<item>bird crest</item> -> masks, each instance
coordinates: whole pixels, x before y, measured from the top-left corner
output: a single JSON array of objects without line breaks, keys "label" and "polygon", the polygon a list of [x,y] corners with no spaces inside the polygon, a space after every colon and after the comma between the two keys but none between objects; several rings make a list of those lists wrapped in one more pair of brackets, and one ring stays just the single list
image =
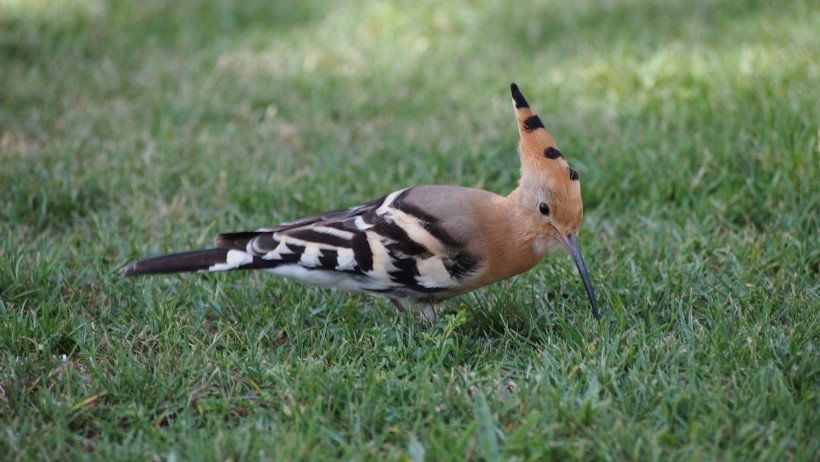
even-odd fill
[{"label": "bird crest", "polygon": [[551,197],[557,205],[553,219],[567,225],[569,229],[575,229],[579,226],[583,213],[579,177],[578,172],[569,166],[564,157],[538,115],[533,112],[517,85],[514,83],[510,85],[520,138],[518,147],[521,163],[521,178],[519,183],[523,191],[532,193],[541,197],[545,194]]},{"label": "bird crest", "polygon": [[517,85],[513,83],[511,87],[512,98],[520,136],[519,149],[522,166],[522,177],[534,172],[546,170],[558,177],[565,172],[568,180],[576,182],[579,178],[577,171],[569,167],[553,139],[538,115],[533,112]]}]

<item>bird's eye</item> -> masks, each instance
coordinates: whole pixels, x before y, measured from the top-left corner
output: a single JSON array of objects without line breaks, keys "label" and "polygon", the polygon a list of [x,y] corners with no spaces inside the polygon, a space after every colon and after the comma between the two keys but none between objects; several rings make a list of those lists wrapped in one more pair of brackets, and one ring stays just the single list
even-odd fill
[{"label": "bird's eye", "polygon": [[541,214],[546,216],[550,214],[550,209],[547,203],[541,202],[538,207],[539,207],[539,211]]}]

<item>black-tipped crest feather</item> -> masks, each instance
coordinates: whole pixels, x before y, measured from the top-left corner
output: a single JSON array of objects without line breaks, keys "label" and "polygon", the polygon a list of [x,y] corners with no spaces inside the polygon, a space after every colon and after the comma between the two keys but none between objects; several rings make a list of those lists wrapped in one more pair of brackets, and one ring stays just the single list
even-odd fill
[{"label": "black-tipped crest feather", "polygon": [[512,96],[516,108],[528,108],[529,106],[528,102],[520,91],[518,87],[515,83],[511,83],[511,90]]}]

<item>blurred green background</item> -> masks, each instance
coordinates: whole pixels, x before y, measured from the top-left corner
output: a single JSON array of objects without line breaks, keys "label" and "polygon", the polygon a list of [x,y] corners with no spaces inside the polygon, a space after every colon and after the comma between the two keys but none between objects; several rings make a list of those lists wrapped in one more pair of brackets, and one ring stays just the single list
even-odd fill
[{"label": "blurred green background", "polygon": [[[0,452],[10,460],[76,458],[343,459],[712,459],[815,460],[819,457],[820,215],[820,7],[815,1],[672,0],[491,1],[204,1],[0,0],[0,420]],[[116,270],[137,258],[209,245],[219,231],[253,229],[319,211],[350,206],[404,187],[427,183],[458,184],[507,193],[518,179],[517,136],[508,93],[515,80],[581,177],[586,208],[580,241],[607,319],[601,324],[592,320],[582,286],[567,256],[556,254],[527,274],[447,303],[440,323],[425,332],[382,301],[245,273],[120,281]]]}]

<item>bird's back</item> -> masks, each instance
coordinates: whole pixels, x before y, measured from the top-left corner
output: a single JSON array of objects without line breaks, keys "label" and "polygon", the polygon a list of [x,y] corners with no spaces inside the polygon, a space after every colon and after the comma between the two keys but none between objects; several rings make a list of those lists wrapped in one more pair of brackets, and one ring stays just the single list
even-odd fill
[{"label": "bird's back", "polygon": [[[482,190],[453,186],[422,186],[401,190],[356,207],[311,216],[296,221],[254,231],[222,234],[217,237],[217,247],[202,255],[213,259],[214,252],[219,253],[212,264],[206,266],[200,261],[197,270],[220,271],[239,269],[258,269],[311,284],[377,294],[390,297],[429,301],[439,301],[460,293],[465,281],[476,276],[483,270],[480,237],[466,231],[475,228],[467,225],[476,220],[475,205],[502,199],[497,195]],[[167,271],[151,271],[151,259],[126,269],[128,275]],[[183,271],[191,269],[178,268],[173,271]]]},{"label": "bird's back", "polygon": [[[464,232],[472,227],[464,225],[475,220],[474,204],[501,197],[485,191],[451,186],[422,186],[397,191],[387,196],[354,208],[311,217],[292,223],[253,232],[222,235],[217,239],[220,248],[242,252],[249,257],[241,267],[262,268],[271,273],[313,284],[384,295],[393,298],[406,298],[437,301],[455,295],[463,282],[481,271],[478,237]],[[234,268],[217,267],[213,270]]]}]

